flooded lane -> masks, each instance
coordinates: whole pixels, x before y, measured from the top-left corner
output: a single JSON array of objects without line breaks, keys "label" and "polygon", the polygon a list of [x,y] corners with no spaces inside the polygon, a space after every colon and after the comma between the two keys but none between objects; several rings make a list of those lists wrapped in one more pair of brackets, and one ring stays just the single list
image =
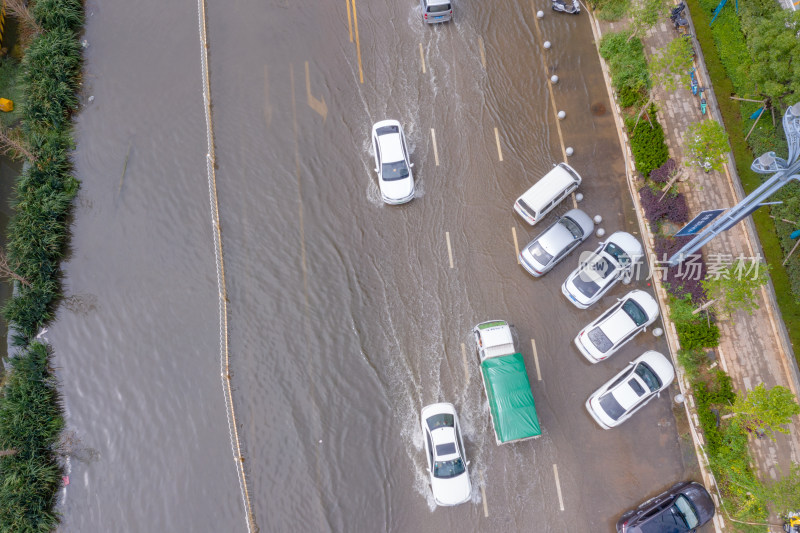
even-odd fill
[{"label": "flooded lane", "polygon": [[[569,161],[583,174],[584,210],[603,216],[608,233],[633,223],[617,136],[606,95],[587,18],[550,14],[537,24],[527,2],[458,3],[455,23],[427,27],[416,4],[378,1],[303,4],[240,0],[227,4],[209,2],[207,13],[218,193],[225,263],[233,392],[255,518],[261,531],[461,531],[513,530],[559,531],[576,526],[610,530],[618,512],[684,475],[668,399],[662,398],[616,431],[600,431],[582,407],[587,396],[644,349],[667,347],[645,333],[605,364],[590,366],[570,344],[575,333],[631,287],[617,287],[589,312],[572,308],[560,293],[560,284],[578,260],[576,253],[543,279],[534,280],[516,263],[513,231],[522,247],[545,227],[530,228],[510,210],[515,198],[563,157],[558,131],[576,153]],[[190,1],[166,7],[144,49],[133,45],[136,31],[121,32],[108,20],[128,20],[134,8],[122,5],[89,6],[87,93],[95,96],[78,123],[77,167],[82,180],[66,288],[76,304],[62,308],[49,336],[60,358],[70,423],[90,455],[76,465],[64,509],[66,531],[113,530],[112,516],[124,517],[132,530],[243,531],[245,523],[219,380],[217,292],[205,169],[205,132],[201,104],[196,12]],[[469,331],[476,322],[505,317],[515,324],[545,434],[535,441],[497,447]],[[426,480],[419,412],[423,404],[453,401],[462,420],[473,485],[472,504],[436,510]],[[417,198],[405,206],[385,206],[379,198],[369,137],[372,123],[394,117],[404,124],[417,180]],[[554,71],[560,78],[554,100],[569,116],[557,126],[546,81]],[[130,106],[131,96],[149,91],[161,97],[150,106]],[[535,339],[542,379],[537,381],[531,340]],[[541,38],[555,42],[542,63]],[[124,180],[120,174],[129,145],[130,157]]]}]

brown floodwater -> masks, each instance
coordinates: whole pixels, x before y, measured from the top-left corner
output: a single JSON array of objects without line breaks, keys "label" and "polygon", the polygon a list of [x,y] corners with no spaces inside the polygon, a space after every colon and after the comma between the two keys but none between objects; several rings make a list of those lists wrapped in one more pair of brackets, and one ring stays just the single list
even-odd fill
[{"label": "brown floodwater", "polygon": [[[570,343],[578,330],[633,287],[620,285],[589,311],[576,310],[560,295],[560,284],[578,261],[575,253],[542,279],[533,279],[516,263],[514,234],[522,247],[544,227],[529,228],[511,210],[514,199],[563,157],[546,78],[559,75],[553,98],[568,117],[559,124],[565,145],[576,148],[569,161],[583,176],[581,208],[603,218],[603,229],[637,231],[617,135],[587,15],[569,16],[548,11],[536,27],[531,2],[457,2],[454,23],[426,27],[416,2],[356,1],[357,30],[352,20],[353,2],[236,1],[207,3],[209,69],[216,154],[216,182],[227,291],[227,333],[235,409],[255,527],[261,531],[518,531],[609,530],[622,511],[690,474],[682,460],[668,393],[618,429],[601,431],[582,407],[589,394],[646,349],[667,350],[664,341],[645,332],[603,365],[588,365]],[[76,170],[81,181],[64,281],[67,297],[46,337],[52,343],[76,450],[62,504],[63,531],[248,531],[248,522],[233,454],[220,372],[219,298],[208,185],[197,8],[195,2],[88,2],[83,107],[76,125]],[[544,434],[539,440],[498,447],[495,443],[469,330],[475,323],[497,317],[514,322],[531,379]],[[454,402],[461,418],[473,485],[472,503],[436,510],[426,478],[418,411],[436,401]],[[372,123],[394,117],[404,124],[417,182],[417,198],[403,207],[382,205],[376,184],[369,135]],[[554,43],[542,63],[541,37]],[[531,339],[536,345],[541,381],[537,376]],[[649,290],[644,279],[631,285]],[[597,246],[593,237],[581,249]]]}]

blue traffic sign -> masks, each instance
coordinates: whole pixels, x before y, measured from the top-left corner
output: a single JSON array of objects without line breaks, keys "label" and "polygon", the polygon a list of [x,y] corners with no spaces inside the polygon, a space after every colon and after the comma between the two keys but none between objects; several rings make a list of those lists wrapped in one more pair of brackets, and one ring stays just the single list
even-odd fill
[{"label": "blue traffic sign", "polygon": [[689,236],[697,233],[722,213],[726,211],[726,209],[717,209],[713,210],[709,210],[703,211],[693,219],[685,226],[674,235],[674,237]]}]

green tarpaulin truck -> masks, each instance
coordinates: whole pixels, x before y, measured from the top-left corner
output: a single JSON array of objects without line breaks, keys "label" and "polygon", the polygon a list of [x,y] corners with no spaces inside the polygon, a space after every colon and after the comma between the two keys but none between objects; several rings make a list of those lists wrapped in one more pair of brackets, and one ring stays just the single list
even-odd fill
[{"label": "green tarpaulin truck", "polygon": [[542,435],[528,376],[522,355],[516,351],[509,324],[505,321],[496,320],[480,323],[473,329],[480,361],[481,373],[488,400],[497,443],[502,444],[534,438]]}]

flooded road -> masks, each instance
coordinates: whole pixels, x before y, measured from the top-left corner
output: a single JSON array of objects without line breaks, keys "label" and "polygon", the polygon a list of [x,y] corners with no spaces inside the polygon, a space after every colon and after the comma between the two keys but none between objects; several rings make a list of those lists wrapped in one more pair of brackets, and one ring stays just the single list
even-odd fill
[{"label": "flooded road", "polygon": [[[668,395],[664,395],[618,429],[603,432],[582,407],[587,396],[647,348],[666,352],[665,342],[643,333],[606,363],[590,366],[570,343],[577,332],[631,288],[649,288],[646,280],[615,288],[588,312],[575,309],[560,295],[560,284],[577,263],[577,253],[536,281],[517,264],[514,237],[522,247],[556,217],[532,229],[512,212],[513,200],[562,158],[563,145],[576,149],[569,161],[582,175],[583,210],[603,216],[606,231],[637,231],[618,140],[587,17],[550,13],[536,22],[531,2],[456,3],[455,22],[428,28],[413,0],[309,3],[238,1],[206,5],[216,157],[216,179],[227,286],[228,338],[235,408],[255,522],[260,531],[562,531],[569,527],[610,532],[619,513],[686,476]],[[146,3],[159,15],[134,28],[118,21],[135,20],[144,8],[116,1],[87,5],[85,107],[77,124],[76,169],[82,181],[65,280],[67,299],[47,337],[54,345],[71,427],[82,446],[62,510],[64,531],[246,531],[247,523],[230,441],[220,375],[218,296],[208,192],[196,5],[191,2]],[[498,318],[514,322],[529,373],[544,434],[539,440],[497,447],[469,330],[478,322]],[[472,504],[436,510],[426,479],[419,410],[436,401],[454,402],[461,418],[473,485]],[[383,206],[376,184],[369,135],[373,122],[394,117],[404,124],[417,180],[417,198],[403,206]],[[559,75],[551,105],[547,78]],[[566,111],[567,119],[556,125],[553,106]],[[544,57],[540,42],[546,38],[554,44]],[[569,198],[555,212],[572,208]],[[581,249],[596,247],[593,237]]]}]

